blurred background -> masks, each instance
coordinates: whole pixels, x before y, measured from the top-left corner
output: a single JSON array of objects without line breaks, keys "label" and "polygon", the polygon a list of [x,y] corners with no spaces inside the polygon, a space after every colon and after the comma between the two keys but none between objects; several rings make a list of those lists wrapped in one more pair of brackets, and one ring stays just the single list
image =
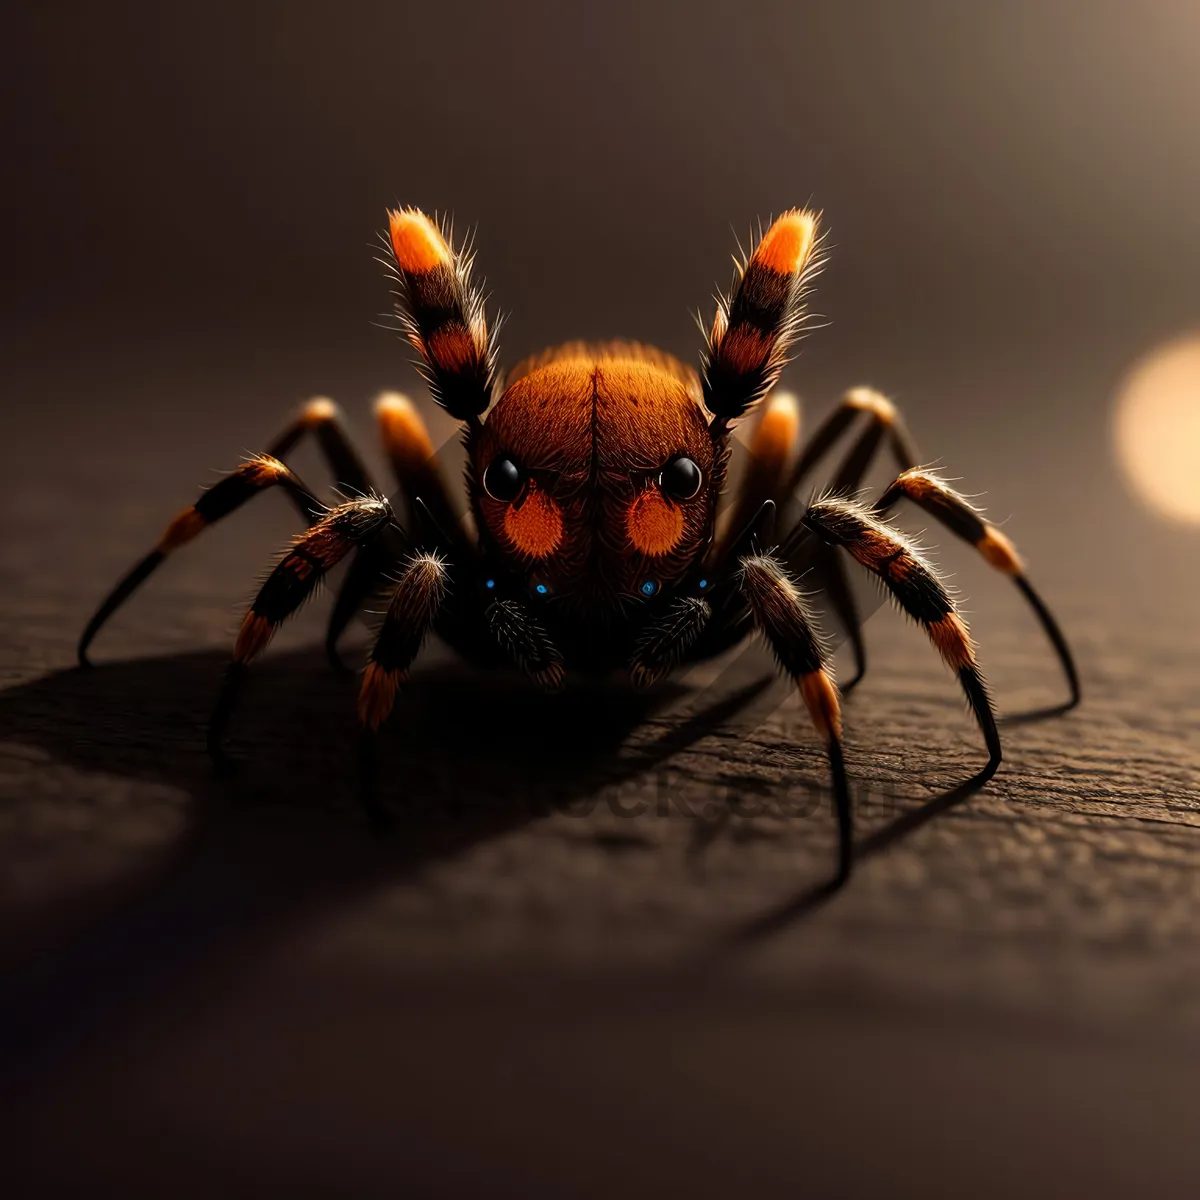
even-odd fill
[{"label": "blurred background", "polygon": [[[1063,1194],[1064,1180],[1097,1194],[1195,1195],[1195,1037],[1200,1025],[1200,848],[1196,596],[1200,567],[1200,8],[1187,0],[960,3],[322,4],[170,4],[28,4],[10,16],[3,50],[5,175],[0,430],[11,500],[0,555],[0,715],[8,1095],[17,1097],[26,1196],[109,1176],[127,1187],[376,1195],[406,1177],[419,1193],[511,1184],[593,1192],[667,1179],[716,1195],[756,1162],[764,1189],[802,1177],[821,1194]],[[369,400],[384,387],[420,393],[403,344],[383,327],[388,288],[374,259],[388,204],[448,212],[475,232],[506,362],[567,337],[637,337],[695,362],[702,314],[755,221],[799,203],[823,209],[833,251],[813,304],[824,319],[784,378],[816,419],[848,385],[869,382],[897,400],[920,447],[1012,535],[1076,647],[1088,699],[1065,721],[1008,727],[1006,766],[986,792],[865,866],[850,891],[696,987],[660,970],[823,875],[832,843],[828,819],[733,822],[696,863],[692,820],[519,817],[503,804],[565,785],[574,799],[670,786],[822,777],[797,704],[783,707],[749,743],[711,733],[642,776],[591,775],[644,713],[597,721],[592,708],[535,719],[499,718],[507,699],[445,671],[430,680],[424,757],[394,746],[398,774],[423,794],[500,797],[500,817],[418,821],[402,854],[363,848],[344,767],[353,755],[348,691],[323,671],[316,610],[281,638],[244,731],[254,805],[231,816],[205,770],[199,735],[239,606],[292,524],[284,503],[255,506],[164,569],[98,640],[92,677],[71,672],[74,640],[97,600],[202,485],[266,442],[303,398],[331,395],[374,455]],[[876,799],[859,823],[870,831],[971,773],[979,753],[949,685],[913,631],[883,614],[871,620],[872,675],[848,715],[856,776]],[[1032,620],[983,564],[945,547],[1004,713],[1053,702],[1061,685]]]}]

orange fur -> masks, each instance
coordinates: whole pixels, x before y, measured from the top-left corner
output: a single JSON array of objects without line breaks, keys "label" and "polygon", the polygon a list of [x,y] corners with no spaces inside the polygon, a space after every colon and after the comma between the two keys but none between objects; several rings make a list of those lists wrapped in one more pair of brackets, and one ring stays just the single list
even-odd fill
[{"label": "orange fur", "polygon": [[404,672],[386,670],[373,662],[368,664],[363,675],[357,705],[357,714],[360,722],[372,730],[377,730],[387,718],[393,707],[397,691],[404,678]]},{"label": "orange fur", "polygon": [[205,527],[207,523],[201,514],[192,506],[181,512],[171,523],[160,539],[157,547],[161,553],[168,554],[195,538]]},{"label": "orange fur", "polygon": [[561,542],[563,529],[562,512],[556,501],[534,483],[530,482],[523,503],[510,505],[504,514],[504,529],[509,539],[517,550],[528,557],[537,559],[549,557],[557,550]]},{"label": "orange fur", "polygon": [[901,472],[897,477],[893,486],[900,488],[907,496],[915,500],[941,490],[934,483],[930,475],[924,468],[917,467]]},{"label": "orange fur", "polygon": [[815,728],[827,742],[842,737],[842,722],[839,696],[835,683],[823,668],[801,675],[799,682],[799,689]]},{"label": "orange fur", "polygon": [[728,312],[723,304],[718,304],[709,336],[709,342],[712,347],[716,347],[720,344],[728,329]]},{"label": "orange fur", "polygon": [[412,274],[424,274],[452,261],[452,255],[448,245],[435,224],[422,212],[416,209],[404,209],[388,211],[390,240],[397,264],[402,271]]},{"label": "orange fur", "polygon": [[657,556],[669,553],[678,544],[684,528],[684,513],[678,505],[670,503],[655,486],[651,486],[632,502],[628,510],[626,522],[629,538],[635,549],[646,555]]},{"label": "orange fur", "polygon": [[785,391],[772,395],[751,441],[750,450],[755,462],[755,470],[768,472],[773,478],[790,458],[799,441],[800,431],[800,411],[795,397]]},{"label": "orange fur", "polygon": [[[323,522],[314,527],[309,533],[297,539],[296,546],[303,549],[305,553],[315,559],[325,568],[333,567],[343,558],[350,548],[350,543],[344,534],[331,522],[327,523]],[[306,560],[297,556],[297,561],[303,564]],[[297,570],[301,578],[306,577]]]},{"label": "orange fur", "polygon": [[339,413],[338,407],[334,401],[325,397],[315,397],[305,404],[302,414],[302,418],[308,425],[314,425],[335,419]]},{"label": "orange fur", "polygon": [[288,474],[288,469],[284,463],[269,455],[264,454],[256,457],[246,464],[246,472],[251,481],[257,485],[264,486],[272,482],[280,476]]},{"label": "orange fur", "polygon": [[233,658],[237,663],[247,663],[254,657],[270,642],[274,629],[268,619],[251,611],[247,613],[239,632],[235,645]]},{"label": "orange fur", "polygon": [[290,554],[283,561],[281,565],[297,578],[302,581],[308,578],[314,570],[314,565],[308,558],[295,554]]},{"label": "orange fur", "polygon": [[815,240],[818,217],[810,212],[793,209],[777,218],[762,239],[753,255],[753,261],[779,274],[794,274],[802,270],[811,252]]},{"label": "orange fur", "polygon": [[764,332],[744,325],[740,325],[724,335],[720,342],[720,354],[723,361],[740,373],[749,373],[762,365],[767,359],[775,340],[774,332]]},{"label": "orange fur", "polygon": [[387,454],[403,468],[407,467],[411,469],[422,466],[434,457],[435,451],[427,428],[412,402],[406,397],[398,393],[384,393],[376,400],[375,411],[379,424],[381,437]]},{"label": "orange fur", "polygon": [[[546,351],[518,365],[471,448],[474,477],[479,480],[498,453],[511,455],[540,487],[552,488],[555,514],[547,536],[543,520],[532,521],[528,501],[519,509],[477,491],[474,501],[480,523],[501,546],[526,559],[540,559],[545,581],[554,594],[581,602],[585,596],[617,598],[634,594],[645,579],[646,550],[638,551],[630,525],[630,507],[643,491],[639,484],[677,454],[684,453],[699,465],[704,482],[696,498],[677,504],[683,522],[669,549],[654,559],[654,575],[664,587],[680,577],[707,538],[720,479],[720,464],[708,426],[697,375],[660,351],[629,343],[592,344],[577,342]],[[634,524],[645,547],[666,546],[675,530],[643,527],[640,513]],[[536,528],[526,535],[526,521]]]},{"label": "orange fur", "polygon": [[478,348],[470,332],[462,327],[452,326],[430,336],[425,342],[425,350],[428,356],[440,368],[451,371],[460,370],[476,362],[481,356]]},{"label": "orange fur", "polygon": [[1024,569],[1024,563],[1010,539],[996,527],[988,525],[983,538],[976,543],[976,547],[987,562],[998,570],[1010,575],[1021,575]]},{"label": "orange fur", "polygon": [[975,661],[974,650],[967,626],[957,613],[951,612],[937,622],[928,625],[927,630],[931,640],[948,665],[955,670],[974,665]]},{"label": "orange fur", "polygon": [[[886,397],[874,389],[864,386],[851,389],[843,397],[843,405],[870,413],[886,426],[892,424],[897,416],[894,404]],[[919,468],[913,471],[919,474]]]},{"label": "orange fur", "polygon": [[[879,569],[884,562],[895,553],[898,548],[895,540],[876,530],[868,528],[863,532],[862,536],[848,546],[852,556],[863,565],[873,569]],[[907,557],[903,552],[892,565],[892,569],[898,574],[902,573],[908,564],[901,565],[901,560]]]}]

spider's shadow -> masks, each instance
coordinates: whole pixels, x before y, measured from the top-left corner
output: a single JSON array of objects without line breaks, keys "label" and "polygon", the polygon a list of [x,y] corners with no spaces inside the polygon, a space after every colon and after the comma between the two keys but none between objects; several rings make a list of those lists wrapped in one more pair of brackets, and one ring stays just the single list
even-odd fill
[{"label": "spider's shadow", "polygon": [[[752,946],[777,934],[794,923],[814,913],[837,895],[848,882],[835,877],[808,887],[774,907],[736,927],[715,947],[706,949],[702,956],[687,965],[694,969],[724,958],[727,953]],[[960,804],[982,788],[992,776],[992,771],[987,768],[952,788],[933,797],[917,808],[906,812],[865,838],[855,841],[855,860],[857,864],[884,851],[903,840],[934,819]]]},{"label": "spider's shadow", "polygon": [[[168,785],[186,796],[185,827],[165,851],[149,855],[124,877],[43,913],[39,927],[0,949],[0,970],[22,983],[0,999],[0,1069],[34,1066],[45,1053],[61,1049],[65,1036],[87,1036],[176,973],[223,951],[252,955],[283,930],[454,855],[645,773],[766,698],[774,677],[745,662],[720,688],[694,693],[673,683],[646,694],[615,686],[574,687],[550,697],[508,674],[485,675],[435,655],[412,676],[382,743],[381,797],[397,817],[391,837],[372,837],[356,805],[354,678],[332,675],[318,650],[271,655],[254,674],[233,727],[232,748],[242,762],[233,780],[216,779],[203,749],[205,724],[226,657],[212,652],[105,664],[89,671],[66,670],[0,693],[0,729],[5,739],[33,747],[57,763],[104,775]],[[629,736],[649,718],[682,705],[682,715],[661,732]]]},{"label": "spider's shadow", "polygon": [[[415,671],[384,739],[381,797],[398,817],[392,837],[372,838],[357,807],[353,761],[355,679],[330,673],[318,650],[269,656],[253,677],[234,726],[232,748],[243,760],[233,781],[214,779],[202,734],[226,658],[213,652],[109,664],[90,671],[67,670],[0,693],[0,726],[5,738],[40,749],[55,761],[83,770],[170,785],[186,795],[186,828],[170,847],[103,891],[76,898],[46,917],[56,943],[51,955],[39,944],[0,948],[0,971],[24,983],[0,999],[0,1074],[61,1045],[66,1031],[85,1036],[171,974],[230,948],[253,955],[282,931],[449,857],[645,774],[714,731],[756,726],[787,690],[763,658],[742,654],[705,690],[669,684],[648,694],[604,684],[548,696],[508,674],[486,675],[442,658]],[[858,860],[880,852],[976,791],[984,780],[977,776],[908,813],[858,844]],[[820,907],[838,888],[819,884],[738,930],[727,946],[760,940]],[[659,731],[630,738],[652,716]]]}]

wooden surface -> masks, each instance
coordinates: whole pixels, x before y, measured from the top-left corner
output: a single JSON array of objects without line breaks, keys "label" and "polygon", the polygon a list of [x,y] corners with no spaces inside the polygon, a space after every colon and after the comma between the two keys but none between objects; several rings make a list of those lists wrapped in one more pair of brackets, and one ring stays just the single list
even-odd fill
[{"label": "wooden surface", "polygon": [[[871,673],[847,706],[847,735],[861,838],[886,842],[836,897],[821,894],[834,847],[821,758],[795,696],[765,685],[763,656],[744,655],[711,688],[698,676],[642,700],[615,688],[576,689],[550,702],[511,680],[473,676],[435,653],[416,675],[387,735],[387,795],[400,817],[391,841],[371,840],[353,803],[353,680],[332,675],[316,648],[322,613],[314,606],[263,662],[232,733],[244,766],[232,785],[211,778],[201,739],[240,598],[291,524],[285,504],[265,505],[170,564],[100,636],[91,673],[72,668],[74,639],[97,598],[206,475],[271,428],[270,405],[239,421],[234,399],[191,433],[163,432],[149,382],[112,428],[56,391],[11,430],[19,517],[5,529],[0,663],[0,844],[5,1098],[23,1195],[54,1194],[102,1177],[139,1190],[391,1194],[405,1180],[419,1194],[497,1185],[603,1195],[634,1181],[725,1195],[752,1162],[762,1191],[803,1183],[817,1194],[1062,1195],[1197,1194],[1196,1069],[1200,1014],[1200,694],[1190,555],[1118,492],[1099,432],[1081,432],[1071,456],[1053,447],[1019,454],[960,427],[937,449],[987,476],[1079,655],[1086,703],[1064,719],[1004,725],[1005,763],[991,784],[923,822],[911,817],[970,778],[984,756],[955,689],[918,632],[885,608],[868,623]],[[1004,581],[948,547],[1001,711],[1011,715],[1057,700],[1062,686],[1034,624]]]}]

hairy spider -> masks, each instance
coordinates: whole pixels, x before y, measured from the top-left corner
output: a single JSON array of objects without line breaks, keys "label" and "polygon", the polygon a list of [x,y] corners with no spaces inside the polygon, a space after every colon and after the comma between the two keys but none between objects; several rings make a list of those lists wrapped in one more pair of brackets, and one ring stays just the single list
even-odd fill
[{"label": "hairy spider", "polygon": [[[439,472],[427,430],[410,402],[392,393],[376,404],[382,439],[406,507],[403,527],[369,478],[330,401],[312,400],[269,449],[224,477],[170,523],[158,544],[113,590],[88,624],[79,644],[80,663],[100,627],[167,556],[260,492],[277,485],[290,495],[308,525],[272,570],[245,617],[209,730],[209,747],[216,758],[245,668],[341,558],[356,550],[330,619],[326,645],[335,659],[338,638],[372,592],[387,583],[389,602],[361,680],[357,711],[370,747],[430,629],[472,662],[514,664],[545,686],[557,687],[567,671],[596,673],[624,667],[639,686],[649,686],[679,665],[714,657],[757,628],[796,685],[827,751],[839,829],[839,878],[846,878],[852,862],[852,812],[844,763],[840,699],[797,572],[810,569],[849,636],[861,679],[865,660],[859,615],[839,557],[841,550],[877,576],[901,608],[920,624],[961,685],[989,750],[985,779],[1002,759],[996,721],[965,622],[934,569],[888,518],[903,497],[915,502],[1016,582],[1036,612],[1067,674],[1072,706],[1080,698],[1076,672],[1061,631],[1033,589],[1011,541],[933,473],[923,468],[891,402],[872,389],[855,387],[802,447],[796,402],[780,393],[771,398],[751,439],[750,469],[718,526],[718,505],[729,459],[731,427],[770,393],[802,329],[808,285],[821,263],[817,214],[794,209],[777,218],[739,267],[730,296],[719,298],[699,374],[662,351],[633,343],[567,344],[523,361],[500,382],[481,295],[470,281],[471,257],[425,214],[412,208],[389,212],[388,248],[398,314],[436,402],[463,425],[473,534],[460,520]],[[342,492],[354,498],[327,510],[283,460],[307,431],[314,433]],[[826,493],[801,508],[793,499],[810,472],[860,416],[866,423]],[[856,496],[868,467],[885,441],[901,472],[873,505]],[[383,817],[371,788],[363,787],[369,815]]]}]

